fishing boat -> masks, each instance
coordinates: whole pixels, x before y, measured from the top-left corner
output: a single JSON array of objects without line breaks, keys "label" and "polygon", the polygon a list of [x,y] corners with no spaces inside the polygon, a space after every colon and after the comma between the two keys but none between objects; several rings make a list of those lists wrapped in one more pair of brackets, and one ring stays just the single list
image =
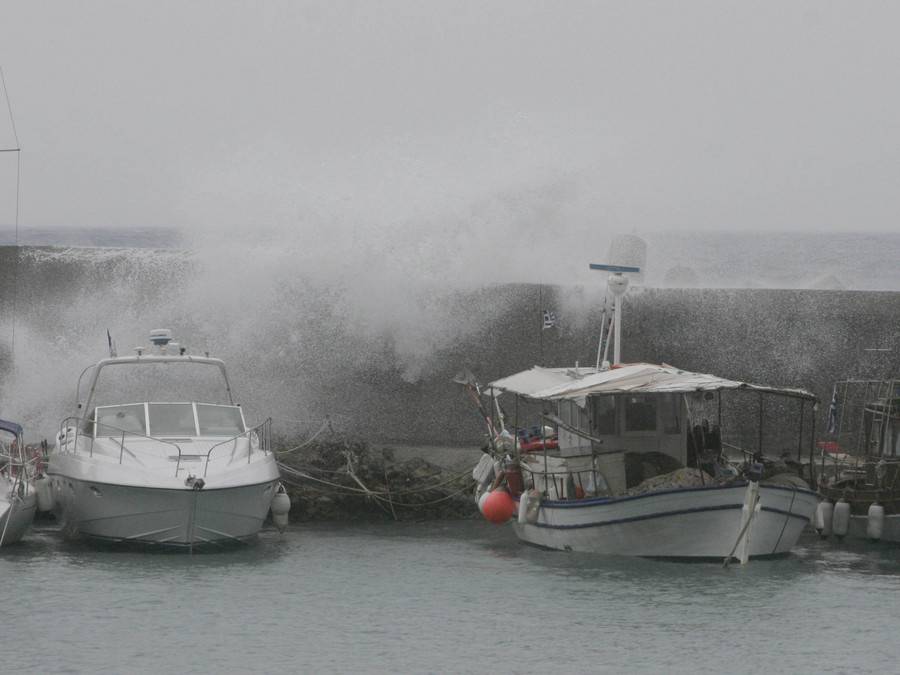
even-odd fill
[{"label": "fishing boat", "polygon": [[[120,544],[137,544],[190,549],[250,541],[257,535],[277,494],[282,502],[277,464],[271,447],[271,419],[249,428],[242,408],[235,404],[225,364],[221,359],[187,354],[187,350],[173,341],[170,329],[151,330],[151,348],[137,348],[134,355],[117,357],[110,339],[110,356],[83,370],[77,389],[77,414],[61,421],[56,451],[50,455],[47,473],[52,489],[54,510],[67,536]],[[89,374],[82,401],[82,378]]]},{"label": "fishing boat", "polygon": [[[601,320],[601,342],[594,367],[532,368],[480,386],[467,374],[459,378],[476,401],[489,434],[484,456],[473,471],[479,507],[490,521],[510,522],[520,540],[544,548],[629,556],[730,561],[789,553],[816,510],[817,496],[797,474],[765,478],[764,457],[788,435],[803,454],[803,414],[817,399],[806,390],[754,384],[659,364],[621,362],[622,301],[628,286],[627,274],[639,268],[591,264],[591,268],[607,270],[615,308]],[[792,401],[800,423],[793,428],[767,426],[762,407],[769,396]],[[726,446],[747,459],[737,468],[727,459]],[[729,433],[728,416],[739,418],[742,433]],[[747,417],[755,417],[760,427],[753,435],[746,431]],[[606,360],[611,339],[614,343],[613,362]],[[729,394],[743,400],[728,401]]]},{"label": "fishing boat", "polygon": [[26,450],[23,440],[23,429],[18,423],[0,420],[0,547],[20,541],[33,522],[37,504],[32,473],[33,463]]},{"label": "fishing boat", "polygon": [[821,535],[858,540],[900,542],[900,378],[890,378],[882,380],[845,380],[835,383],[827,420],[826,438],[818,443],[822,452],[819,476],[819,489],[823,499],[816,514],[815,526]]}]

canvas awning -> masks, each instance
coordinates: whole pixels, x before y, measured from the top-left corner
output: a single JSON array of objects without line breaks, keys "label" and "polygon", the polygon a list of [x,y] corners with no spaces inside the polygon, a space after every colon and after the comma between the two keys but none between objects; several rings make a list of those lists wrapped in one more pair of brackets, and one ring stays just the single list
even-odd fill
[{"label": "canvas awning", "polygon": [[[625,365],[597,373],[594,369],[582,369],[586,374],[576,377],[572,369],[540,369],[536,368],[499,380],[491,385],[535,399],[556,400],[576,400],[592,395],[635,393],[683,393],[728,390],[744,390],[770,393],[813,401],[817,400],[814,394],[802,389],[774,387],[727,379],[708,374],[690,372],[666,365],[638,363]],[[540,381],[549,382],[552,376],[558,380],[543,387],[538,386]],[[504,381],[516,386],[501,387]],[[534,374],[538,369],[541,374]]]},{"label": "canvas awning", "polygon": [[596,368],[546,368],[538,366],[500,379],[490,383],[483,393],[499,395],[508,392],[532,398],[536,392],[557,386],[570,383],[576,379],[576,373],[582,376],[596,373]]}]

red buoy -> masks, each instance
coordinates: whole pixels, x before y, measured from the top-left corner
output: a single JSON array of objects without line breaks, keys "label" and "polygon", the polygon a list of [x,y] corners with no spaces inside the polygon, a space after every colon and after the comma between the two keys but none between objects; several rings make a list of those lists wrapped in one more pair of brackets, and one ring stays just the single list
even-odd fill
[{"label": "red buoy", "polygon": [[515,503],[509,493],[502,489],[498,489],[491,492],[483,502],[482,512],[487,520],[496,524],[501,524],[507,522],[513,515],[516,509]]}]

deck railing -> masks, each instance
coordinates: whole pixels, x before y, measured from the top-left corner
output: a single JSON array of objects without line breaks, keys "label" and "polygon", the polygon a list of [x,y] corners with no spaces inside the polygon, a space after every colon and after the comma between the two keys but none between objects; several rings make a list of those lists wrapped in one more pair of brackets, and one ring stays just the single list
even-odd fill
[{"label": "deck railing", "polygon": [[541,491],[552,497],[551,488],[557,499],[574,499],[577,495],[568,493],[582,489],[582,496],[595,496],[599,497],[612,496],[604,474],[595,468],[588,468],[577,470],[562,470],[554,471],[538,468],[534,469],[522,463],[523,484],[525,489],[538,489],[540,482]]},{"label": "deck railing", "polygon": [[[239,439],[246,438],[248,442],[247,453],[249,464],[254,448],[253,439],[257,440],[258,450],[266,454],[271,453],[271,417],[262,423],[246,431],[213,445],[206,454],[203,476],[206,476],[212,452],[217,449],[232,443],[232,460],[237,449]],[[197,457],[188,453],[184,453],[177,442],[158,437],[116,427],[103,422],[102,428],[117,431],[116,436],[108,436],[120,446],[119,464],[122,464],[125,454],[140,462],[136,454],[125,445],[126,436],[155,441],[174,447],[178,454],[176,459],[175,476],[178,476],[183,459],[188,456]],[[69,443],[70,430],[74,428],[74,437],[71,444],[73,454],[77,453],[77,443],[79,434],[90,438],[89,456],[93,457],[94,434],[85,432],[84,427],[96,428],[96,419],[71,416],[61,422],[57,441]],[[120,431],[121,436],[117,437]]]},{"label": "deck railing", "polygon": [[207,453],[204,471],[204,477],[206,476],[212,452],[218,448],[222,447],[233,442],[231,453],[232,460],[237,449],[237,440],[243,438],[247,438],[248,442],[248,449],[247,454],[248,464],[250,463],[253,450],[253,440],[255,436],[258,441],[259,450],[266,454],[271,453],[271,430],[272,418],[267,418],[264,422],[240,434],[212,446]]}]

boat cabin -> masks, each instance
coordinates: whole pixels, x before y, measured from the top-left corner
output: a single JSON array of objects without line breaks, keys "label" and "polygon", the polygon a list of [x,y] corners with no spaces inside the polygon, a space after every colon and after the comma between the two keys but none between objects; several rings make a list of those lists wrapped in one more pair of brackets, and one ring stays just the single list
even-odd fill
[{"label": "boat cabin", "polygon": [[573,400],[559,400],[558,405],[558,416],[565,425],[559,431],[559,440],[562,456],[575,455],[590,450],[599,441],[606,449],[617,448],[627,452],[663,452],[684,464],[687,459],[685,418],[686,412],[682,396],[673,394],[612,394],[586,397],[584,406]]},{"label": "boat cabin", "polygon": [[900,458],[900,380],[890,380],[880,384],[879,396],[864,403],[863,413],[864,417],[863,424],[864,442],[867,454],[875,457],[896,459]]},{"label": "boat cabin", "polygon": [[[508,449],[516,453],[527,482],[553,498],[570,499],[585,496],[619,496],[646,478],[687,467],[701,470],[710,475],[732,470],[718,462],[722,449],[720,393],[724,390],[748,390],[814,401],[814,395],[801,390],[770,388],[653,364],[629,364],[605,370],[535,368],[494,382],[485,390],[494,400],[492,407],[500,413],[495,397],[506,392],[541,405],[543,421],[553,426],[541,426],[537,440],[533,431],[523,444],[517,420],[512,420],[520,442]],[[501,416],[501,424],[512,421]]]},{"label": "boat cabin", "polygon": [[590,470],[599,472],[604,479],[590,482],[605,482],[609,493],[616,494],[624,492],[629,485],[628,459],[638,454],[657,453],[671,458],[670,466],[688,466],[688,447],[685,403],[682,396],[671,394],[612,394],[586,396],[583,405],[577,400],[558,400],[558,422],[557,426],[559,457],[568,459],[567,465],[578,467],[590,458]]}]

